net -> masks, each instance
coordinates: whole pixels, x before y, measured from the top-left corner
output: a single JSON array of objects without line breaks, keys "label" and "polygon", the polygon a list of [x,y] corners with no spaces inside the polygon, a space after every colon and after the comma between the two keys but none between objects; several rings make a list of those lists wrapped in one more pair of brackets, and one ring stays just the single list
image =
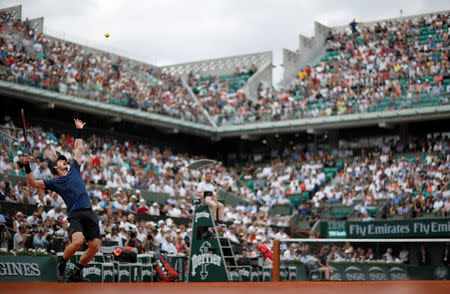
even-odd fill
[{"label": "net", "polygon": [[449,262],[450,254],[449,249],[450,239],[286,239],[280,241],[280,267],[295,266],[305,271],[306,278],[310,280],[362,281],[381,280],[402,280],[417,279],[424,280],[449,278]]}]

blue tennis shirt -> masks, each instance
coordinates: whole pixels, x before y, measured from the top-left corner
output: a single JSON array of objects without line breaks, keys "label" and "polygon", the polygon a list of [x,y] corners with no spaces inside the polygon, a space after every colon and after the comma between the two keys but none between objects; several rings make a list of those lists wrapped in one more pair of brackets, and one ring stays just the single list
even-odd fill
[{"label": "blue tennis shirt", "polygon": [[78,162],[74,159],[66,176],[56,178],[49,180],[44,180],[44,183],[47,190],[51,190],[57,192],[63,199],[66,204],[69,213],[77,209],[88,207],[91,207],[91,202],[84,183],[81,177],[80,166]]}]

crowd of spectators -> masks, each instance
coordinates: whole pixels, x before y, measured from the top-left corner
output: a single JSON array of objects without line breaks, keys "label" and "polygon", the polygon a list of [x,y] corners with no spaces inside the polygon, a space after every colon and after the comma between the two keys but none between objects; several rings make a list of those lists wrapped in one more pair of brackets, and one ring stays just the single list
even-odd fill
[{"label": "crowd of spectators", "polygon": [[[405,20],[387,21],[368,27],[364,26],[356,26],[356,31],[331,31],[326,43],[327,50],[337,53],[333,56],[329,56],[314,66],[307,66],[299,74],[289,89],[261,88],[257,101],[245,100],[236,105],[234,112],[226,117],[228,121],[222,123],[239,124],[261,121],[271,121],[347,114],[358,112],[364,113],[383,105],[386,109],[396,109],[409,108],[422,101],[421,94],[433,97],[441,104],[449,104],[450,83],[446,85],[442,82],[449,77],[449,67],[448,54],[449,46],[448,31],[449,18],[448,14],[437,14]],[[425,40],[421,39],[421,29],[430,29],[430,34]]]},{"label": "crowd of spectators", "polygon": [[0,12],[0,66],[2,70],[1,78],[11,82],[29,85],[65,94],[81,97],[92,100],[121,105],[155,113],[167,115],[189,121],[203,123],[205,119],[201,107],[191,100],[186,90],[182,85],[181,80],[154,68],[146,68],[140,75],[135,72],[136,66],[131,65],[128,61],[116,56],[104,52],[93,50],[77,44],[38,34],[32,28],[29,21],[14,20],[4,12]]},{"label": "crowd of spectators", "polygon": [[242,105],[246,103],[247,98],[245,93],[241,90],[239,90],[245,83],[257,70],[256,66],[252,65],[249,70],[237,68],[233,74],[226,77],[210,76],[204,76],[197,74],[190,74],[188,77],[188,83],[204,109],[208,111],[213,120],[217,125],[221,125],[226,122],[229,116],[234,116],[236,109],[240,109]]},{"label": "crowd of spectators", "polygon": [[[443,216],[450,214],[450,140],[446,137],[423,140],[413,140],[406,146],[393,142],[383,141],[378,148],[371,152],[363,152],[358,156],[345,160],[343,168],[334,180],[329,182],[318,190],[313,196],[311,205],[319,209],[324,202],[332,202],[341,203],[347,207],[353,207],[362,222],[373,220],[376,215],[385,218],[396,215],[414,217],[422,214],[439,213]],[[407,159],[403,156],[396,155],[405,151],[414,152],[420,152],[420,156]],[[378,210],[377,202],[383,202],[382,207]]]},{"label": "crowd of spectators", "polygon": [[[208,123],[202,111],[207,110],[215,123],[219,125],[306,118],[364,112],[381,107],[385,109],[409,108],[424,101],[422,95],[434,97],[438,104],[449,104],[450,84],[444,82],[449,76],[448,46],[449,14],[432,14],[428,16],[402,20],[380,22],[370,27],[356,24],[348,31],[332,30],[326,42],[327,51],[334,53],[315,65],[304,68],[288,89],[261,88],[256,100],[249,99],[242,91],[232,85],[231,80],[218,77],[204,77],[192,73],[188,78],[188,83],[198,97],[200,104],[193,101],[179,79],[153,68],[136,64],[104,52],[97,51],[72,43],[35,33],[28,21],[14,20],[4,12],[0,12],[0,78],[45,89],[98,101],[113,103],[200,123]],[[257,71],[253,65],[249,70],[239,69],[229,77],[246,79]],[[424,40],[421,34],[423,29],[429,30],[429,36]]]},{"label": "crowd of spectators", "polygon": [[[186,249],[184,244],[188,244],[186,237],[190,232],[189,227],[177,226],[171,219],[190,218],[192,213],[191,196],[202,178],[203,171],[187,169],[188,164],[200,157],[183,154],[174,154],[167,148],[161,149],[148,144],[128,141],[122,142],[106,137],[93,136],[86,138],[86,148],[81,161],[81,174],[91,198],[93,210],[97,212],[100,217],[105,240],[113,240],[124,246],[128,240],[141,252],[148,249],[148,239],[156,238],[154,242],[165,248],[161,238],[174,241],[179,239],[178,230],[182,231],[182,248]],[[37,205],[38,211],[34,212],[33,225],[28,221],[14,226],[14,231],[19,232],[22,226],[21,240],[26,242],[24,233],[33,228],[33,234],[37,234],[44,228],[36,226],[40,223],[46,227],[48,220],[53,232],[46,235],[47,227],[40,238],[48,241],[67,237],[67,219],[66,208],[61,198],[55,192],[33,189],[20,179],[13,184],[8,178],[8,174],[24,176],[23,167],[23,133],[16,128],[12,120],[2,127],[2,136],[17,139],[9,146],[4,142],[0,155],[0,174],[4,175],[0,187],[0,201],[18,204]],[[259,210],[260,205],[254,201],[248,205],[226,206],[224,211],[226,220],[230,225],[228,234],[241,242],[249,239],[255,240],[256,236],[265,240],[270,240],[272,236],[284,232],[271,227],[287,227],[289,222],[283,217],[268,217],[269,206]],[[73,139],[70,135],[54,133],[51,129],[46,132],[37,127],[30,130],[27,135],[29,150],[36,160],[30,165],[35,178],[42,179],[52,177],[48,160],[54,160],[57,154],[64,154],[71,161],[71,151]],[[238,176],[233,168],[225,168],[220,163],[211,167],[218,185],[229,191],[236,189]],[[143,194],[148,191],[166,193],[170,196],[165,203],[151,202],[146,201]],[[157,222],[137,221],[138,215],[150,215],[161,219]],[[51,243],[41,242],[41,246],[51,248]],[[14,215],[14,220],[20,218],[22,213]],[[42,207],[51,209],[46,214]],[[19,245],[12,248],[20,249]]]}]

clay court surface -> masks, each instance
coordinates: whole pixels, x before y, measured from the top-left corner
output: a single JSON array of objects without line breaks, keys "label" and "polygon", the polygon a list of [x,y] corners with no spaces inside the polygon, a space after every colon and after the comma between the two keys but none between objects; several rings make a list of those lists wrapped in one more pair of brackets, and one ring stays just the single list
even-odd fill
[{"label": "clay court surface", "polygon": [[131,293],[136,294],[147,293],[162,293],[167,294],[171,293],[196,294],[220,294],[225,293],[229,294],[240,293],[250,294],[251,293],[276,293],[280,294],[285,293],[332,294],[330,293],[343,294],[361,293],[368,294],[411,294],[430,293],[435,294],[446,293],[450,293],[450,281],[404,281],[400,282],[294,282],[264,283],[260,282],[254,283],[155,283],[135,283],[131,284],[123,283],[100,283],[96,284],[86,283],[71,284],[57,283],[0,283],[0,293],[29,294],[97,294],[120,294]]}]

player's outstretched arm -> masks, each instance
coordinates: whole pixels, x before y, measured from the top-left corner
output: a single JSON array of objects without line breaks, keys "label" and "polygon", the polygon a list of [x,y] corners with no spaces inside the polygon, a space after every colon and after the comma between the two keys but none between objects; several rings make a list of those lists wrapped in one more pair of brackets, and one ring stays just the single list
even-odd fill
[{"label": "player's outstretched arm", "polygon": [[77,164],[81,164],[81,157],[84,150],[83,145],[83,140],[82,138],[84,125],[87,124],[78,119],[74,119],[75,124],[76,128],[76,136],[75,140],[73,154],[73,158],[79,163]]},{"label": "player's outstretched arm", "polygon": [[39,180],[35,179],[31,171],[29,164],[31,161],[31,157],[27,154],[25,154],[24,158],[25,170],[26,174],[27,182],[31,187],[42,189],[45,189],[45,185],[43,181],[44,180]]}]

